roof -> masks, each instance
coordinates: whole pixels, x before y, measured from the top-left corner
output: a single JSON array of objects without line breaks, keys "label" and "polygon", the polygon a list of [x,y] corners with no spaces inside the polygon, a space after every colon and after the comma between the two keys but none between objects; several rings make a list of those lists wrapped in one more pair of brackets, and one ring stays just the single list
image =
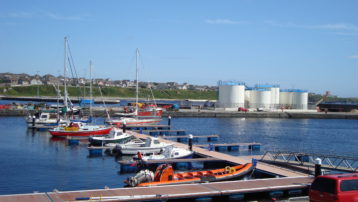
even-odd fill
[{"label": "roof", "polygon": [[220,81],[222,80],[218,81],[218,86],[229,85],[245,85],[245,83],[244,82],[236,81]]},{"label": "roof", "polygon": [[281,89],[280,92],[301,92],[299,93],[309,92],[307,90],[299,89]]}]

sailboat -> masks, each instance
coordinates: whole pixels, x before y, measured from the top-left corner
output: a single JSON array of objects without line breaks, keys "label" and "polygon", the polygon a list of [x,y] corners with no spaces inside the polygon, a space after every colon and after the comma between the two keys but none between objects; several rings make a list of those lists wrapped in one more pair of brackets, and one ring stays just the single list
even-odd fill
[{"label": "sailboat", "polygon": [[[77,136],[86,136],[101,135],[105,135],[109,133],[112,129],[112,127],[105,126],[101,125],[88,125],[79,121],[73,120],[68,125],[64,126],[60,126],[50,130],[49,131],[50,134],[56,137]],[[64,79],[65,77],[64,86],[64,107],[65,113],[69,106],[67,101],[69,100],[68,97],[66,82],[66,76],[67,66],[66,68],[67,60],[67,37],[65,37],[65,50],[64,71]]]},{"label": "sailboat", "polygon": [[149,106],[141,108],[139,108],[139,97],[138,70],[138,63],[139,51],[140,50],[136,49],[136,100],[135,107],[133,112],[119,113],[116,114],[121,116],[117,118],[110,118],[106,119],[106,123],[111,125],[115,125],[119,126],[124,124],[129,125],[140,125],[155,124],[160,122],[161,121],[162,109],[155,106]]}]

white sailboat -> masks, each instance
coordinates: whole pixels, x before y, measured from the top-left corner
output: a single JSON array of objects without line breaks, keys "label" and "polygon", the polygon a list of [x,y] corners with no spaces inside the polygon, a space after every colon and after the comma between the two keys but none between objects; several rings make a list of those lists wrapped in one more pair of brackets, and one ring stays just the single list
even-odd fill
[{"label": "white sailboat", "polygon": [[[105,121],[108,124],[115,125],[119,126],[124,124],[129,125],[140,125],[155,124],[160,122],[161,121],[161,117],[153,116],[153,118],[146,118],[139,116],[139,110],[138,106],[139,94],[138,67],[139,49],[136,49],[136,100],[135,111],[131,114],[131,117],[126,117],[110,118]],[[157,110],[162,110],[161,108]],[[156,114],[156,111],[153,113]]]}]

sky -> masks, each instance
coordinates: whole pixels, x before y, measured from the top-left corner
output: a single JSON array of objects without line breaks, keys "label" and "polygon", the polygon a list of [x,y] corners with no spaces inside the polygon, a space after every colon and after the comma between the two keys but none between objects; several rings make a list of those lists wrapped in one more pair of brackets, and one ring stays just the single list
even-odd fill
[{"label": "sky", "polygon": [[68,37],[68,42],[78,75],[89,78],[89,60],[93,62],[93,78],[109,78],[114,80],[135,79],[135,49],[139,49],[139,81],[191,83],[190,84],[215,86],[219,80],[231,80],[244,82],[248,86],[259,84],[278,84],[283,89],[294,88],[307,90],[314,93],[323,94],[327,91],[341,97],[358,97],[358,0],[170,0],[64,0],[60,1],[50,0],[0,0],[0,72],[62,75],[64,66],[64,36]]}]

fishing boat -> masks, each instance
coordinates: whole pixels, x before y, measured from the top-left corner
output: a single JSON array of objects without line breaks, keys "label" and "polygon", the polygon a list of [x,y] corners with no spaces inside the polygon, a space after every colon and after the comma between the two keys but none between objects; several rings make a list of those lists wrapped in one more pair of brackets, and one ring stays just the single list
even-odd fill
[{"label": "fishing boat", "polygon": [[156,171],[154,173],[148,169],[139,171],[134,177],[127,178],[124,182],[128,185],[134,187],[158,186],[162,185],[177,184],[193,183],[206,182],[212,182],[230,180],[238,179],[243,177],[253,171],[254,167],[252,163],[249,163],[230,167],[229,165],[224,168],[210,170],[187,172],[174,173],[173,167],[169,164],[163,164],[157,167]]},{"label": "fishing boat", "polygon": [[135,155],[139,152],[144,155],[163,152],[165,148],[171,145],[172,144],[169,144],[162,142],[159,141],[158,138],[152,137],[148,137],[146,140],[144,145],[138,145],[140,146],[134,145],[126,145],[128,144],[122,145],[116,145],[118,146],[114,149],[117,150],[123,155]]},{"label": "fishing boat", "polygon": [[[115,129],[111,130],[109,134],[105,136],[91,137],[89,139],[90,145],[95,146],[101,146],[106,145],[110,143],[117,144],[124,144],[129,143],[136,139],[134,136],[127,133],[124,133],[122,129],[113,128]],[[143,144],[146,142],[142,141],[140,142]]]},{"label": "fishing boat", "polygon": [[70,136],[79,137],[105,135],[107,135],[112,129],[112,127],[105,126],[101,125],[87,125],[83,123],[79,122],[71,122],[69,125],[65,126],[56,127],[56,128],[49,130],[49,132],[52,136],[57,137],[63,137]]},{"label": "fishing boat", "polygon": [[187,149],[174,147],[175,146],[171,145],[169,146],[164,148],[163,152],[158,154],[154,153],[146,156],[137,157],[137,159],[140,159],[145,161],[149,160],[153,160],[172,159],[178,159],[187,158],[191,158],[194,152]]}]

